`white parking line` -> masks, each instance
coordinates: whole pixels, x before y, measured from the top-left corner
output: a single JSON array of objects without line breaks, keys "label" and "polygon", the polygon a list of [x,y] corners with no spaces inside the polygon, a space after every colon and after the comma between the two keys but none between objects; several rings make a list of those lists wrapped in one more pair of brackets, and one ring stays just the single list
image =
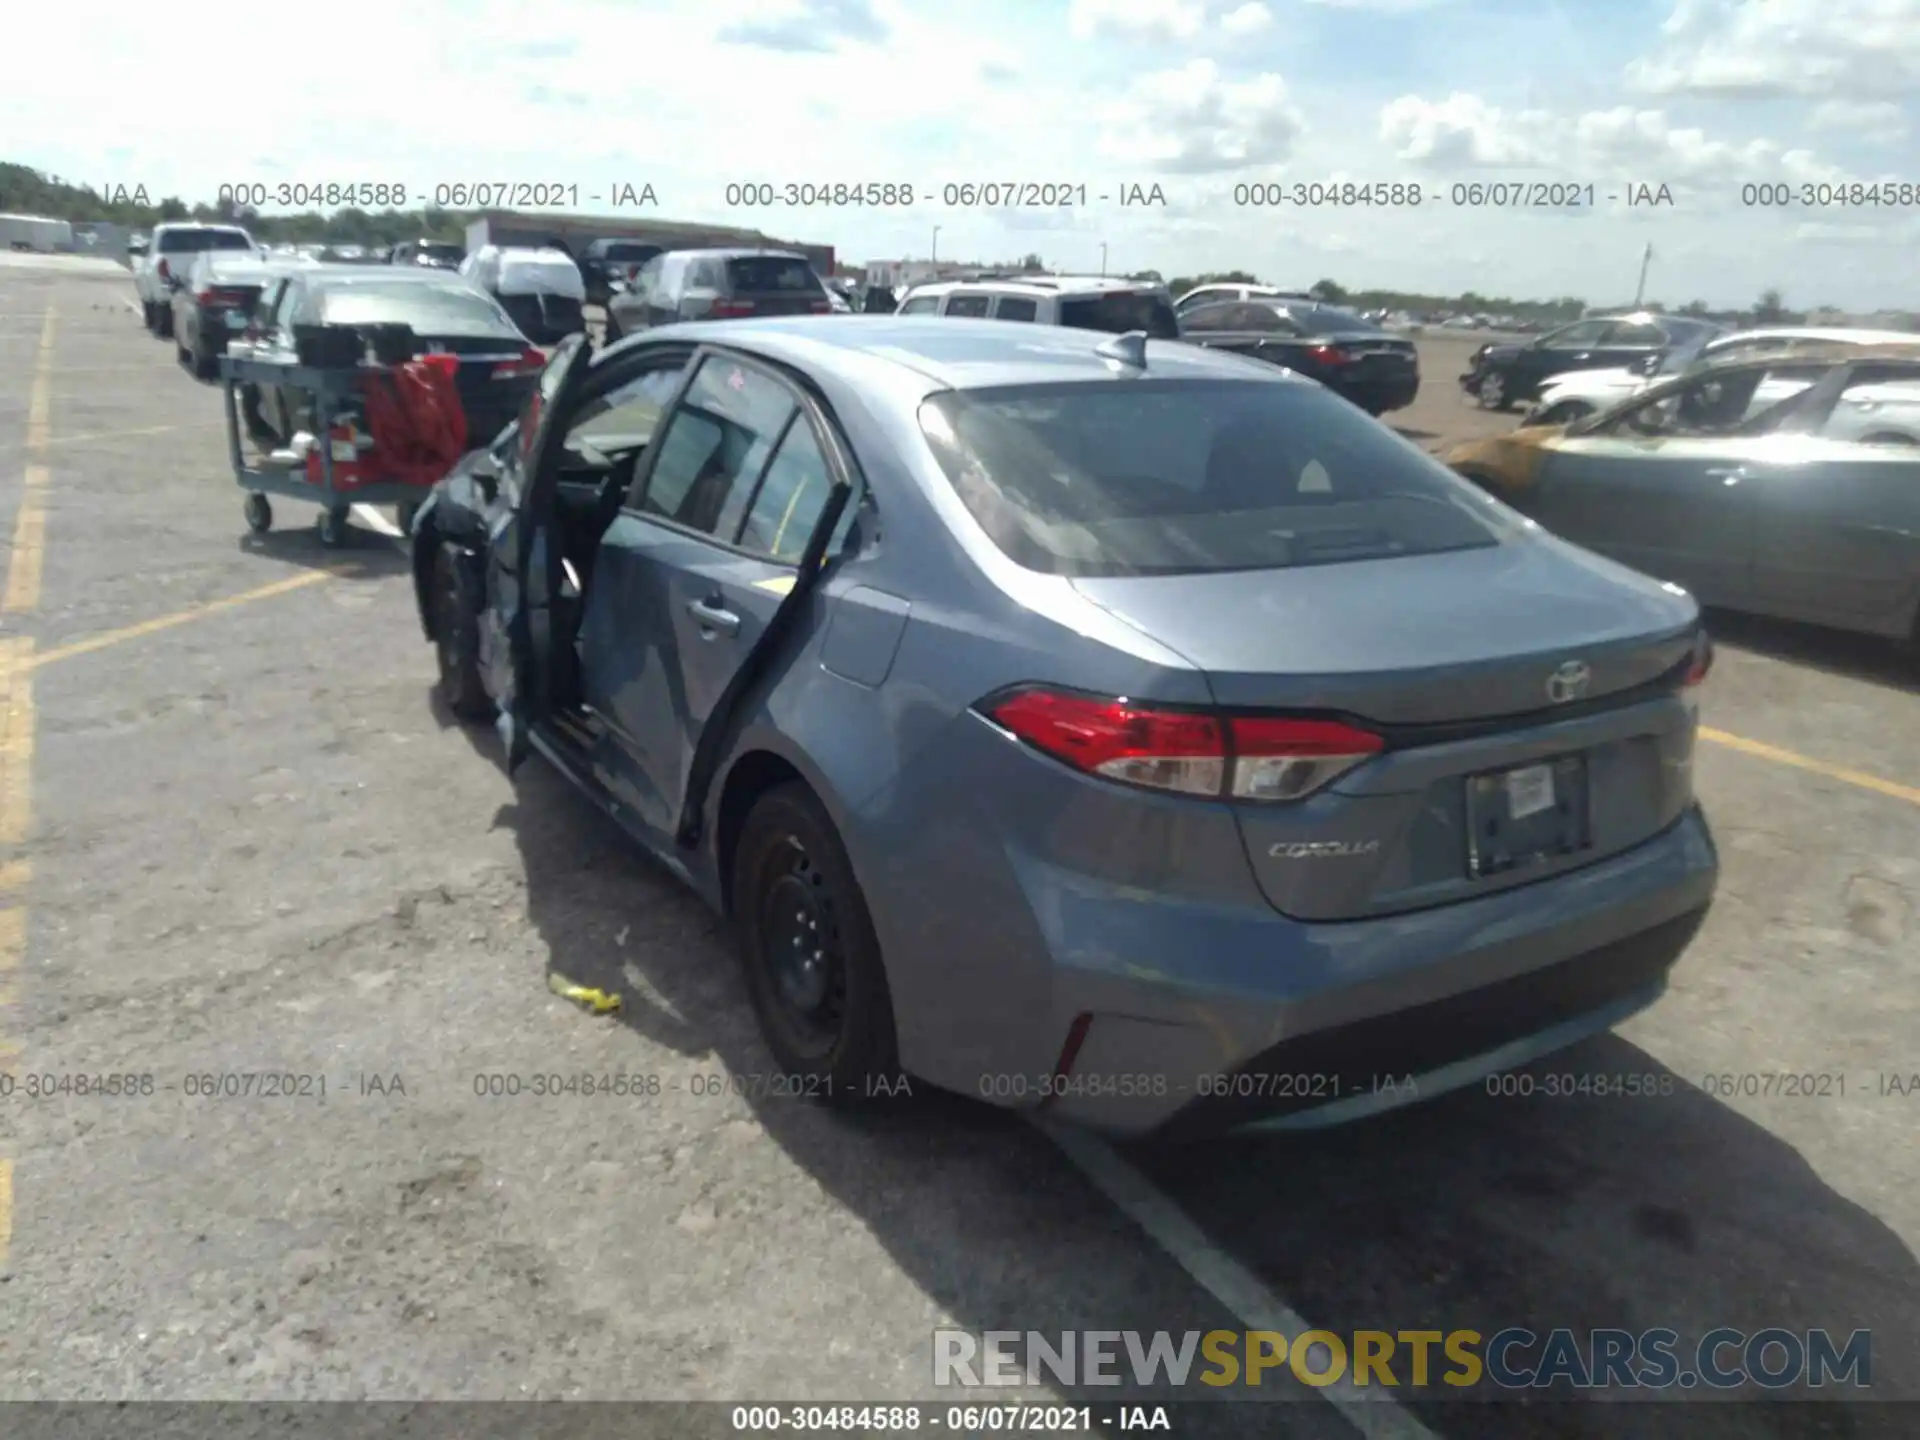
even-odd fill
[{"label": "white parking line", "polygon": [[[1274,1331],[1291,1339],[1318,1328],[1286,1306],[1252,1272],[1214,1244],[1191,1218],[1108,1145],[1090,1133],[1044,1121],[1034,1122],[1105,1197],[1132,1220],[1250,1330]],[[1438,1440],[1437,1436],[1382,1389],[1356,1386],[1348,1373],[1318,1391],[1363,1435],[1376,1440]]]}]

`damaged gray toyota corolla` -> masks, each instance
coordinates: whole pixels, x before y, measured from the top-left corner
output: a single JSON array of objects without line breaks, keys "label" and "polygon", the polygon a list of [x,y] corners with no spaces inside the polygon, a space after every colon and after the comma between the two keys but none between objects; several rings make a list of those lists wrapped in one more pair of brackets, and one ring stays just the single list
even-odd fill
[{"label": "damaged gray toyota corolla", "polygon": [[[813,1093],[860,1100],[900,1071],[940,1086],[1125,1134],[1182,1135],[1247,1124],[1322,1124],[1476,1079],[1600,1031],[1655,1000],[1712,901],[1718,860],[1691,784],[1697,689],[1711,657],[1691,598],[1547,535],[1337,397],[1282,370],[1176,343],[989,322],[818,317],[666,326],[592,356],[578,339],[561,345],[520,423],[445,479],[415,524],[417,590],[447,699],[464,716],[501,725],[511,767],[536,748],[735,923],[756,1011],[775,1061]],[[1238,1084],[1269,1073],[1316,1077],[1313,1085]],[[1588,681],[1577,699],[1553,682],[1577,664]]]}]

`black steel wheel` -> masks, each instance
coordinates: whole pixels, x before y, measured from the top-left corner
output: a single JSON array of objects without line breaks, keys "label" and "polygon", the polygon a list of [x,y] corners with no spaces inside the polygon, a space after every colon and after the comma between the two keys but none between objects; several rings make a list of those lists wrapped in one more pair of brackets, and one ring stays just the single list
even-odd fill
[{"label": "black steel wheel", "polygon": [[266,534],[271,528],[273,516],[270,502],[265,494],[258,492],[250,492],[246,497],[243,508],[244,517],[249,530],[255,534]]},{"label": "black steel wheel", "polygon": [[1477,400],[1482,408],[1494,411],[1503,411],[1510,407],[1506,377],[1497,371],[1491,371],[1481,376],[1476,389]]},{"label": "black steel wheel", "polygon": [[735,852],[731,900],[750,996],[766,1042],[782,1071],[804,1082],[803,1091],[836,1104],[857,1104],[889,1094],[899,1073],[891,999],[878,943],[864,898],[831,820],[810,790],[795,782],[762,794],[747,817]]},{"label": "black steel wheel", "polygon": [[174,327],[172,311],[170,303],[156,306],[157,322],[155,332],[160,338],[167,339],[174,337]]},{"label": "black steel wheel", "polygon": [[432,618],[440,691],[450,710],[463,720],[484,721],[493,719],[495,708],[485,689],[479,666],[479,606],[463,577],[458,553],[453,546],[444,542],[435,549],[432,573]]}]

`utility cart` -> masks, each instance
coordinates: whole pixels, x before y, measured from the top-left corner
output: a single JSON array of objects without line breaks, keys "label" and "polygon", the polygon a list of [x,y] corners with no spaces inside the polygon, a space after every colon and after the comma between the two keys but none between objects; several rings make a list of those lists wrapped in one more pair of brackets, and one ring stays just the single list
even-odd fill
[{"label": "utility cart", "polygon": [[[297,361],[228,355],[220,359],[230,456],[237,484],[246,492],[243,511],[248,530],[261,535],[272,527],[273,513],[269,495],[319,505],[318,529],[323,544],[335,548],[347,542],[349,512],[354,504],[395,505],[401,530],[410,534],[413,515],[436,477],[398,476],[380,462],[360,413],[367,386],[391,368],[362,360],[323,367]],[[248,384],[278,387],[305,396],[312,405],[314,444],[309,453],[282,451],[249,457],[242,428],[238,390]]]}]

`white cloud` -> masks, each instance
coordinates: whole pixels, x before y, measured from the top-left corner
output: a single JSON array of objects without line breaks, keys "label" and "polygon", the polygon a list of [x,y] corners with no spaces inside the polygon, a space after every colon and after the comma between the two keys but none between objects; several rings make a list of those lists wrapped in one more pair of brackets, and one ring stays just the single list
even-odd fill
[{"label": "white cloud", "polygon": [[1261,74],[1244,81],[1224,81],[1215,62],[1200,58],[1180,68],[1143,76],[1120,103],[1107,108],[1101,153],[1120,160],[1153,167],[1171,174],[1198,175],[1222,173],[1286,161],[1305,128],[1304,118],[1292,102],[1283,78],[1275,74]]},{"label": "white cloud", "polygon": [[1220,26],[1228,34],[1239,36],[1249,35],[1266,28],[1272,23],[1273,17],[1267,6],[1255,0],[1249,0],[1221,17]]},{"label": "white cloud", "polygon": [[1205,11],[1201,0],[1072,0],[1068,15],[1069,30],[1075,39],[1087,40],[1109,33],[1136,38],[1191,39],[1199,34],[1204,25]]},{"label": "white cloud", "polygon": [[1851,178],[1809,150],[1761,138],[1738,142],[1715,138],[1699,127],[1674,125],[1663,111],[1622,106],[1570,116],[1539,110],[1505,111],[1474,94],[1457,92],[1438,102],[1405,95],[1382,108],[1379,133],[1402,161],[1439,170],[1518,168],[1547,173],[1546,178],[1579,184],[1626,183],[1668,186],[1731,203],[1741,182],[1767,180],[1832,182]]},{"label": "white cloud", "polygon": [[1380,115],[1379,135],[1401,161],[1440,168],[1465,167],[1537,166],[1549,163],[1552,157],[1549,133],[1554,119],[1543,111],[1505,113],[1474,94],[1456,92],[1435,103],[1416,96],[1403,96],[1386,105]]},{"label": "white cloud", "polygon": [[1809,118],[1810,128],[1818,131],[1833,132],[1876,143],[1895,143],[1906,138],[1909,131],[1908,114],[1902,106],[1890,101],[1859,101],[1842,99],[1823,102],[1814,108]]},{"label": "white cloud", "polygon": [[1629,65],[1626,78],[1635,89],[1656,96],[1688,95],[1751,98],[1790,96],[1900,99],[1920,93],[1920,5],[1913,0],[1676,0],[1658,51]]},{"label": "white cloud", "polygon": [[1387,13],[1409,13],[1434,9],[1454,3],[1454,0],[1304,0],[1305,3],[1326,8]]}]

